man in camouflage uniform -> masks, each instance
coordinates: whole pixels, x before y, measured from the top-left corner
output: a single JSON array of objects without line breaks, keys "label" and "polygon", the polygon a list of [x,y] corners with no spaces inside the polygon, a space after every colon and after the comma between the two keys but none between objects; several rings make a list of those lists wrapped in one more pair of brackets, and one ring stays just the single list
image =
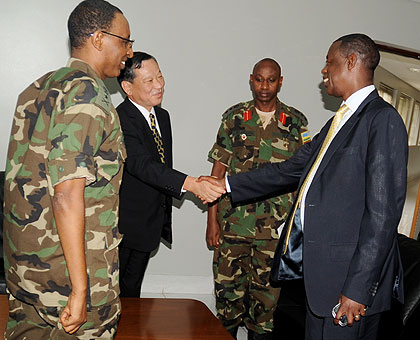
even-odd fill
[{"label": "man in camouflage uniform", "polygon": [[5,183],[4,229],[5,268],[9,299],[9,318],[5,335],[6,339],[112,339],[115,333],[120,309],[118,279],[118,245],[120,238],[117,228],[118,195],[125,152],[119,120],[108,91],[103,82],[105,78],[118,76],[127,58],[132,56],[129,24],[119,9],[103,0],[88,0],[79,4],[70,15],[68,23],[72,56],[67,66],[43,76],[32,84],[19,96],[13,123],[7,159]]},{"label": "man in camouflage uniform", "polygon": [[[213,266],[215,283],[216,305],[218,317],[231,334],[235,337],[239,326],[244,323],[248,330],[248,339],[272,339],[273,315],[280,290],[269,285],[269,275],[278,237],[278,229],[284,221],[293,202],[293,197],[289,194],[251,202],[241,205],[232,205],[229,196],[225,196],[215,205],[209,207],[206,237],[208,245],[215,248]],[[221,178],[225,176],[226,172],[230,175],[248,171],[262,166],[266,163],[281,162],[289,158],[305,142],[310,139],[306,129],[307,121],[304,115],[295,109],[280,102],[277,98],[283,80],[280,67],[276,61],[266,58],[255,64],[250,80],[254,100],[233,106],[224,113],[216,142],[208,155],[213,161],[212,175]]]}]

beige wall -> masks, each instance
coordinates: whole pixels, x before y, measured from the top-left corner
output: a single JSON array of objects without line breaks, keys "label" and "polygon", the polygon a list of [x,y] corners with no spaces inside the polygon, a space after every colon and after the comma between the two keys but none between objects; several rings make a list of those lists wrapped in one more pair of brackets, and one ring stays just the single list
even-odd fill
[{"label": "beige wall", "polygon": [[[145,50],[157,57],[167,82],[163,106],[169,110],[172,117],[176,168],[194,175],[209,173],[211,166],[206,156],[214,141],[221,115],[228,106],[250,98],[248,79],[253,63],[264,57],[274,57],[283,67],[284,81],[280,96],[282,100],[306,113],[309,119],[311,132],[315,134],[332,114],[338,103],[324,95],[320,72],[330,43],[339,36],[352,32],[365,32],[375,39],[420,50],[420,26],[417,21],[420,16],[420,4],[409,0],[355,0],[351,2],[332,0],[306,1],[284,0],[230,0],[169,0],[155,1],[133,0],[116,0],[112,2],[121,8],[129,20],[136,50]],[[79,1],[35,0],[2,2],[0,14],[0,77],[1,81],[0,104],[2,119],[0,126],[0,167],[4,167],[6,151],[12,116],[18,93],[37,77],[64,64],[69,56],[66,27],[67,16]],[[174,243],[172,251],[163,246],[151,261],[146,278],[146,289],[198,291],[211,290],[211,252],[207,250],[204,239],[206,220],[205,208],[189,195],[183,202],[176,202],[174,212]],[[115,82],[109,81],[114,104],[118,104],[122,99]]]}]

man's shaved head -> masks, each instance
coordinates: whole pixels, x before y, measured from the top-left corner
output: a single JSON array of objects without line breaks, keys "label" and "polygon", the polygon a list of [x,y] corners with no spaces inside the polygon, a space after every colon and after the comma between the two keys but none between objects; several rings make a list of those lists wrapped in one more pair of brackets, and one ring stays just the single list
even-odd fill
[{"label": "man's shaved head", "polygon": [[281,75],[281,68],[277,61],[273,60],[275,59],[268,58],[264,58],[256,63],[253,68],[253,74],[255,74],[256,70],[260,67],[264,65],[271,64],[276,68],[278,69],[279,75],[280,77]]}]

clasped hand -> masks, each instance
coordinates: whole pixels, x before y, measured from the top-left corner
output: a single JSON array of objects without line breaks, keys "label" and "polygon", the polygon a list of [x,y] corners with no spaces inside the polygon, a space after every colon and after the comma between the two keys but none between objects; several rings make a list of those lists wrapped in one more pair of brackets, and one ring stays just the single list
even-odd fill
[{"label": "clasped hand", "polygon": [[223,178],[219,178],[212,176],[200,176],[197,180],[197,182],[207,187],[216,188],[218,192],[222,193],[217,197],[213,199],[207,199],[205,196],[199,197],[203,202],[204,204],[213,202],[214,201],[219,198],[222,194],[226,193],[225,179]]},{"label": "clasped hand", "polygon": [[184,185],[185,189],[191,192],[200,199],[202,200],[203,204],[205,204],[213,202],[226,192],[226,189],[224,179],[220,179],[215,177],[207,176],[201,176],[198,178],[188,176]]}]

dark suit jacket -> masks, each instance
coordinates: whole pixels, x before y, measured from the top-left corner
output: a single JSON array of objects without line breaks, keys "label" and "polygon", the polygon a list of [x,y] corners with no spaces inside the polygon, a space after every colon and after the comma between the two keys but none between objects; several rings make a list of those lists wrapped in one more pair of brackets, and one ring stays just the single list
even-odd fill
[{"label": "dark suit jacket", "polygon": [[172,202],[172,197],[181,198],[181,189],[186,177],[183,173],[172,169],[172,139],[170,119],[167,111],[155,106],[155,111],[162,137],[165,154],[165,164],[161,163],[149,125],[139,110],[127,98],[117,107],[127,151],[127,155],[120,192],[119,225],[119,232],[124,235],[121,246],[147,252],[152,251],[158,246],[161,237],[171,244],[172,240],[171,222]]},{"label": "dark suit jacket", "polygon": [[[389,309],[393,290],[402,302],[402,282],[394,287],[397,277],[402,279],[401,265],[397,241],[397,229],[405,200],[406,186],[406,170],[408,154],[407,133],[401,118],[394,108],[382,100],[374,90],[363,102],[334,138],[321,162],[306,196],[304,222],[303,261],[304,279],[309,306],[314,313],[323,317],[331,316],[331,310],[341,294],[368,306],[368,315]],[[274,190],[289,190],[294,187],[299,189],[317,155],[331,123],[330,119],[313,141],[304,145],[289,161],[270,165],[260,170],[229,177],[233,200],[238,201],[265,194]]]}]

